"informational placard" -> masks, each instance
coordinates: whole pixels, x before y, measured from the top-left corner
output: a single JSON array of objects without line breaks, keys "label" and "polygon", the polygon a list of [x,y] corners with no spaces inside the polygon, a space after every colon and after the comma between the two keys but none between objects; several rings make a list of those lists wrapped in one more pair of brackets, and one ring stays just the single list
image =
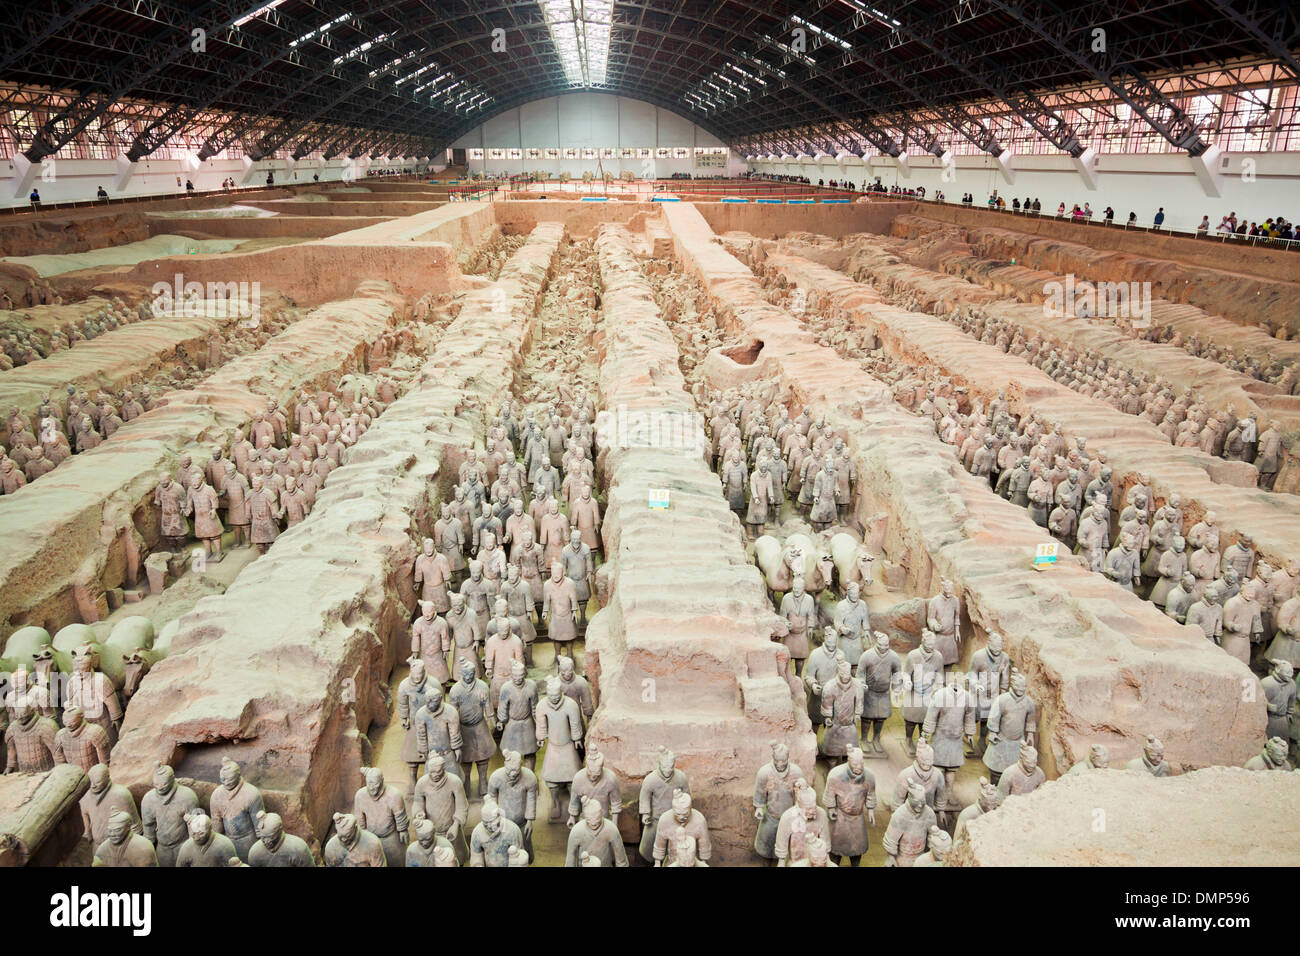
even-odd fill
[{"label": "informational placard", "polygon": [[727,163],[727,155],[724,153],[716,153],[714,154],[697,154],[695,157],[695,164],[696,168],[702,168],[721,169],[726,167]]},{"label": "informational placard", "polygon": [[1034,561],[1034,567],[1038,570],[1044,570],[1057,562],[1058,556],[1058,544],[1054,542],[1038,545]]},{"label": "informational placard", "polygon": [[669,489],[649,489],[648,494],[648,507],[652,510],[667,510],[669,507]]}]

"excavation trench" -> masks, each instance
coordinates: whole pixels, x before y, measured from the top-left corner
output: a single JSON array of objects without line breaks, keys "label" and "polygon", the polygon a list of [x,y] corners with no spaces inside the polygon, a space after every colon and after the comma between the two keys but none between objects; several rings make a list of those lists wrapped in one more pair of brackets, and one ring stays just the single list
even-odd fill
[{"label": "excavation trench", "polygon": [[1114,759],[1137,755],[1148,733],[1166,740],[1170,757],[1188,766],[1241,763],[1262,744],[1264,715],[1257,701],[1243,705],[1239,688],[1252,677],[1246,668],[1203,639],[1199,630],[1185,628],[1072,561],[1040,574],[1028,569],[1038,546],[1053,540],[1019,508],[995,496],[985,483],[967,474],[950,448],[936,444],[931,428],[893,403],[891,389],[823,347],[785,311],[764,301],[762,287],[749,269],[718,245],[699,213],[687,206],[664,209],[682,268],[699,278],[726,331],[739,340],[762,338],[766,355],[755,367],[741,367],[714,352],[705,362],[705,379],[711,387],[726,388],[763,378],[780,383],[816,417],[823,412],[836,433],[844,435],[855,459],[860,491],[854,506],[857,523],[872,530],[867,545],[882,552],[918,594],[937,594],[940,577],[954,580],[971,629],[970,649],[989,631],[1000,631],[1016,666],[1026,673],[1040,712],[1042,761],[1051,776],[1082,757],[1091,743],[1107,743]]},{"label": "excavation trench", "polygon": [[34,623],[53,633],[68,623],[100,621],[109,611],[105,592],[139,581],[143,558],[162,542],[154,492],[160,471],[172,471],[180,454],[191,453],[197,463],[206,461],[213,444],[228,449],[238,428],[246,428],[271,398],[285,407],[298,390],[326,390],[346,373],[363,370],[368,343],[383,335],[402,303],[387,287],[362,284],[355,298],[323,305],[254,352],[232,360],[207,377],[199,388],[171,392],[165,403],[126,424],[99,447],[73,456],[18,494],[0,497],[0,521],[16,531],[0,540],[0,619],[8,629]]},{"label": "excavation trench", "polygon": [[1073,391],[1017,357],[977,341],[942,319],[889,306],[871,286],[850,280],[827,268],[797,257],[775,254],[766,257],[764,265],[802,288],[814,291],[819,303],[838,309],[877,337],[886,352],[904,361],[918,361],[941,368],[987,404],[1003,388],[1011,410],[1021,418],[1032,412],[1056,424],[1067,439],[1086,438],[1091,451],[1104,453],[1113,470],[1118,503],[1141,474],[1148,474],[1157,503],[1162,505],[1173,492],[1183,496],[1186,528],[1211,510],[1221,516],[1224,548],[1240,534],[1250,534],[1261,557],[1279,568],[1293,555],[1294,542],[1300,537],[1300,515],[1289,506],[1290,498],[1251,487],[1240,487],[1243,473],[1253,486],[1255,469],[1244,462],[1227,462],[1195,449],[1175,448],[1148,422]]},{"label": "excavation trench", "polygon": [[171,655],[150,674],[133,700],[113,756],[114,776],[140,796],[148,787],[154,760],[166,761],[210,791],[222,757],[236,758],[292,832],[323,841],[334,811],[349,804],[360,781],[359,767],[373,755],[366,735],[390,720],[389,678],[397,661],[407,657],[415,597],[411,569],[422,539],[432,531],[435,503],[447,495],[467,449],[482,442],[488,412],[509,389],[523,350],[532,338],[537,307],[564,231],[558,222],[539,225],[491,285],[465,294],[459,313],[409,388],[353,447],[346,464],[332,473],[310,516],[280,536],[269,552],[246,569],[224,594],[203,600],[180,620]]},{"label": "excavation trench", "polygon": [[[1263,382],[1215,361],[1199,358],[1178,347],[1129,338],[1106,322],[1094,322],[1072,316],[1045,316],[1042,305],[1035,306],[1000,297],[999,293],[964,280],[901,261],[878,240],[862,240],[842,267],[853,279],[870,283],[897,302],[907,298],[951,322],[958,305],[975,309],[1021,330],[1028,339],[1037,336],[1061,350],[1092,350],[1108,360],[1112,368],[1125,368],[1136,374],[1169,381],[1177,394],[1191,390],[1220,415],[1231,407],[1237,420],[1255,414],[1262,431],[1274,417],[1286,433],[1293,435],[1300,426],[1300,402],[1283,387]],[[1204,468],[1212,481],[1253,488],[1258,474],[1249,464],[1216,458]],[[1274,488],[1294,492],[1298,479],[1289,453],[1285,458]],[[1172,448],[1164,435],[1153,438],[1167,456],[1171,452],[1195,461],[1195,449]],[[1246,330],[1227,322],[1232,340],[1248,335]],[[782,248],[817,254],[808,246],[782,243]],[[1281,347],[1288,345],[1252,329],[1257,337]],[[1092,399],[1083,396],[1077,400],[1085,407]],[[945,259],[945,266],[951,270],[953,261]],[[1044,273],[1053,282],[1062,278]]]},{"label": "excavation trench", "polygon": [[[605,318],[600,343],[600,390],[606,422],[598,431],[598,463],[609,495],[602,536],[608,556],[599,590],[606,597],[587,634],[587,669],[600,695],[587,746],[599,748],[618,775],[625,801],[639,790],[641,780],[657,766],[659,745],[670,747],[691,783],[693,804],[709,822],[715,862],[753,862],[753,780],[758,768],[771,758],[770,744],[778,739],[790,745],[792,762],[812,772],[816,747],[800,692],[788,681],[784,648],[770,640],[779,625],[758,570],[746,560],[741,529],[705,459],[706,438],[679,364],[679,353],[623,226],[601,226],[596,241]],[[636,814],[623,813],[621,821],[625,843],[639,839]],[[667,508],[650,507],[666,498]]]},{"label": "excavation trench", "polygon": [[[484,414],[490,422],[506,396],[510,398],[517,418],[523,423],[531,415],[543,424],[552,405],[570,402],[579,383],[593,396],[596,390],[596,369],[592,342],[597,333],[595,258],[590,240],[571,241],[568,235],[556,254],[551,279],[543,294],[530,337],[508,390],[493,396]],[[543,785],[538,796],[536,825],[532,835],[533,865],[564,866],[569,830],[563,821],[569,813],[567,803],[559,809],[562,822],[551,822],[552,803],[549,792]],[[400,756],[405,734],[398,721],[372,729],[373,765],[383,769],[388,780],[402,783],[409,801],[409,769]],[[545,679],[556,672],[555,646],[539,626],[539,638],[531,647],[532,662],[526,677],[538,685],[539,700],[545,695]],[[469,833],[481,818],[482,803],[473,784],[468,788],[469,816],[465,827]],[[399,658],[389,680],[389,694],[395,698],[401,681],[409,674],[408,664]],[[578,674],[585,674],[585,641],[581,633],[571,647]],[[529,235],[508,236],[502,247],[517,249]],[[592,491],[603,512],[604,504],[598,471]],[[489,761],[489,774],[502,766],[500,747]],[[595,593],[585,609],[590,622],[599,604]],[[531,494],[524,494],[525,509],[533,504]],[[568,508],[561,502],[561,509],[567,516]],[[538,755],[538,761],[544,760],[544,749]]]}]

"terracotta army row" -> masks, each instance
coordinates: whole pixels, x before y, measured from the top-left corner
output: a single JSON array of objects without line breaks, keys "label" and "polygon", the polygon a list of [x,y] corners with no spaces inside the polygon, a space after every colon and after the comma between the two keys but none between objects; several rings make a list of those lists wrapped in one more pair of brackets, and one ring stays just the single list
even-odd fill
[{"label": "terracotta army row", "polygon": [[100,446],[123,426],[156,407],[164,393],[174,388],[195,387],[201,378],[221,364],[224,351],[247,352],[257,347],[293,320],[291,316],[276,310],[253,331],[234,323],[214,336],[205,362],[190,362],[178,348],[178,366],[170,377],[156,376],[153,383],[122,389],[115,395],[100,390],[92,396],[72,385],[67,386],[67,398],[58,404],[47,394],[31,416],[16,407],[10,407],[7,422],[7,450],[0,450],[0,494],[8,494],[43,476],[74,455]]},{"label": "terracotta army row", "polygon": [[53,650],[48,644],[37,652],[31,669],[18,668],[9,675],[9,686],[4,695],[5,717],[5,773],[30,773],[47,771],[58,764],[69,763],[87,771],[96,764],[107,764],[124,716],[121,690],[103,671],[95,645],[84,644],[72,651],[72,672],[65,675],[53,668]]},{"label": "terracotta army row", "polygon": [[724,494],[752,537],[761,534],[766,524],[781,524],[780,513],[788,494],[808,517],[815,531],[845,521],[851,508],[857,480],[856,465],[844,440],[833,433],[824,416],[815,421],[807,408],[792,420],[787,407],[761,397],[758,389],[748,388],[713,394],[706,410],[714,468],[722,480]]},{"label": "terracotta army row", "polygon": [[[1293,395],[1296,369],[1294,364],[1289,364],[1278,358],[1266,365],[1261,361],[1258,353],[1247,353],[1239,354],[1231,344],[1220,346],[1211,338],[1202,341],[1195,332],[1185,337],[1180,330],[1171,325],[1152,323],[1145,329],[1134,328],[1130,323],[1116,323],[1115,327],[1136,338],[1182,348],[1193,356],[1215,362],[1263,381],[1286,386],[1286,392]],[[1266,323],[1261,323],[1259,328],[1270,336],[1278,337],[1275,330]]]},{"label": "terracotta army row", "polygon": [[1158,427],[1173,445],[1201,448],[1205,453],[1227,459],[1257,464],[1261,487],[1271,489],[1283,462],[1285,447],[1281,426],[1273,420],[1263,430],[1256,414],[1240,417],[1233,406],[1213,411],[1189,389],[1176,398],[1171,382],[1122,365],[1091,350],[1079,350],[1065,340],[1048,340],[1036,333],[1028,339],[1016,324],[988,316],[974,309],[946,311],[936,307],[936,314],[957,325],[971,336],[1024,359],[1060,383],[1126,413],[1146,418]]},{"label": "terracotta army row", "polygon": [[265,412],[256,414],[250,429],[240,429],[228,453],[219,446],[212,447],[210,460],[199,466],[190,454],[182,454],[175,476],[161,472],[154,496],[162,537],[178,552],[191,533],[187,519],[193,518],[193,537],[203,542],[207,559],[218,562],[222,557],[222,536],[228,527],[233,531],[235,548],[253,546],[263,554],[282,530],[302,522],[310,513],[319,490],[330,473],[345,462],[348,449],[357,442],[386,405],[367,396],[341,407],[338,399],[324,392],[312,398],[303,392],[293,413],[297,431],[289,433],[288,419],[275,400],[269,401]]},{"label": "terracotta army row", "polygon": [[[69,320],[49,329],[29,327],[32,315],[21,314],[0,339],[0,370],[7,370],[43,359],[72,347],[77,343],[95,338],[101,334],[131,323],[152,317],[151,309],[143,302],[135,311],[127,309],[120,299],[114,297],[111,306],[102,308],[78,322]],[[62,299],[47,282],[30,283],[21,298],[25,307],[30,308],[40,305],[63,305]],[[17,308],[7,291],[0,290],[0,309],[13,311]]]},{"label": "terracotta army row", "polygon": [[[1289,561],[1284,569],[1275,569],[1259,559],[1250,536],[1242,534],[1226,548],[1213,510],[1186,530],[1181,497],[1175,492],[1159,507],[1148,476],[1140,473],[1121,501],[1103,452],[1091,457],[1082,439],[1066,452],[1064,439],[1050,423],[1039,422],[1033,414],[1018,422],[1007,411],[1002,397],[970,415],[942,411],[931,392],[917,412],[934,420],[941,439],[957,448],[965,467],[988,480],[1002,496],[1029,509],[1033,519],[1127,591],[1147,590],[1150,600],[1176,620],[1201,627],[1206,636],[1245,663],[1262,667],[1261,657],[1300,657],[1295,634],[1300,621],[1300,601],[1296,601],[1300,563]],[[1112,548],[1112,531],[1118,530],[1118,543]]]},{"label": "terracotta army row", "polygon": [[[202,809],[194,789],[177,782],[172,767],[160,763],[153,774],[153,788],[144,795],[138,811],[129,789],[111,781],[108,767],[100,763],[88,771],[90,788],[80,801],[84,836],[94,848],[94,866],[222,867],[245,864],[254,866],[311,865],[311,854],[300,838],[284,833],[280,817],[265,812],[261,791],[243,779],[239,765],[228,758],[221,763],[218,787],[212,792],[207,813]],[[266,856],[282,853],[298,862],[276,862]]]}]

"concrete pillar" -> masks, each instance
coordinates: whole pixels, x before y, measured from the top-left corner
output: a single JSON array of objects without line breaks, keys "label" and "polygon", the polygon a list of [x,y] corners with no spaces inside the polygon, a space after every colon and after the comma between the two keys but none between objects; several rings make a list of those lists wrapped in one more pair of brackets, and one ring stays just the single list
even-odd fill
[{"label": "concrete pillar", "polygon": [[1211,145],[1202,155],[1189,158],[1194,173],[1206,196],[1216,198],[1221,196],[1224,178],[1224,170],[1227,158],[1217,146]]},{"label": "concrete pillar", "polygon": [[1098,157],[1096,151],[1089,146],[1080,157],[1073,158],[1073,162],[1086,188],[1091,191],[1096,191],[1098,176],[1096,166]]},{"label": "concrete pillar", "polygon": [[124,152],[116,156],[116,172],[113,184],[113,191],[117,193],[124,192],[134,173],[136,165]]}]

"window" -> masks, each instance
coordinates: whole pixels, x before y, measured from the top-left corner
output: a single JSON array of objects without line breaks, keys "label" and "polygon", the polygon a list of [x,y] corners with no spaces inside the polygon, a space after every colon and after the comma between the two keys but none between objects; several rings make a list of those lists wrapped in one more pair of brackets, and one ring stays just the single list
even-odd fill
[{"label": "window", "polygon": [[655,153],[656,158],[663,159],[671,158],[672,150],[669,148],[659,147],[661,148],[656,148]]},{"label": "window", "polygon": [[576,148],[568,147],[570,148],[564,148],[563,153],[563,158],[568,159],[578,159],[580,156],[580,151]]},{"label": "window", "polygon": [[544,151],[544,157],[547,159],[559,159],[561,156],[561,150],[558,148],[546,148]]},{"label": "window", "polygon": [[506,148],[506,159],[522,159],[522,150],[518,148]]},{"label": "window", "polygon": [[506,150],[503,148],[489,148],[487,151],[487,158],[491,160],[498,160],[506,158]]},{"label": "window", "polygon": [[541,158],[542,150],[538,148],[527,148],[523,150],[523,158],[530,160],[536,160]]},{"label": "window", "polygon": [[585,147],[581,149],[581,157],[584,159],[594,159],[598,156],[596,148],[591,147]]},{"label": "window", "polygon": [[472,160],[482,160],[484,157],[484,150],[480,148],[472,148],[467,150],[467,159]]},{"label": "window", "polygon": [[672,148],[672,158],[677,159],[686,159],[690,157],[690,149],[685,147]]}]

